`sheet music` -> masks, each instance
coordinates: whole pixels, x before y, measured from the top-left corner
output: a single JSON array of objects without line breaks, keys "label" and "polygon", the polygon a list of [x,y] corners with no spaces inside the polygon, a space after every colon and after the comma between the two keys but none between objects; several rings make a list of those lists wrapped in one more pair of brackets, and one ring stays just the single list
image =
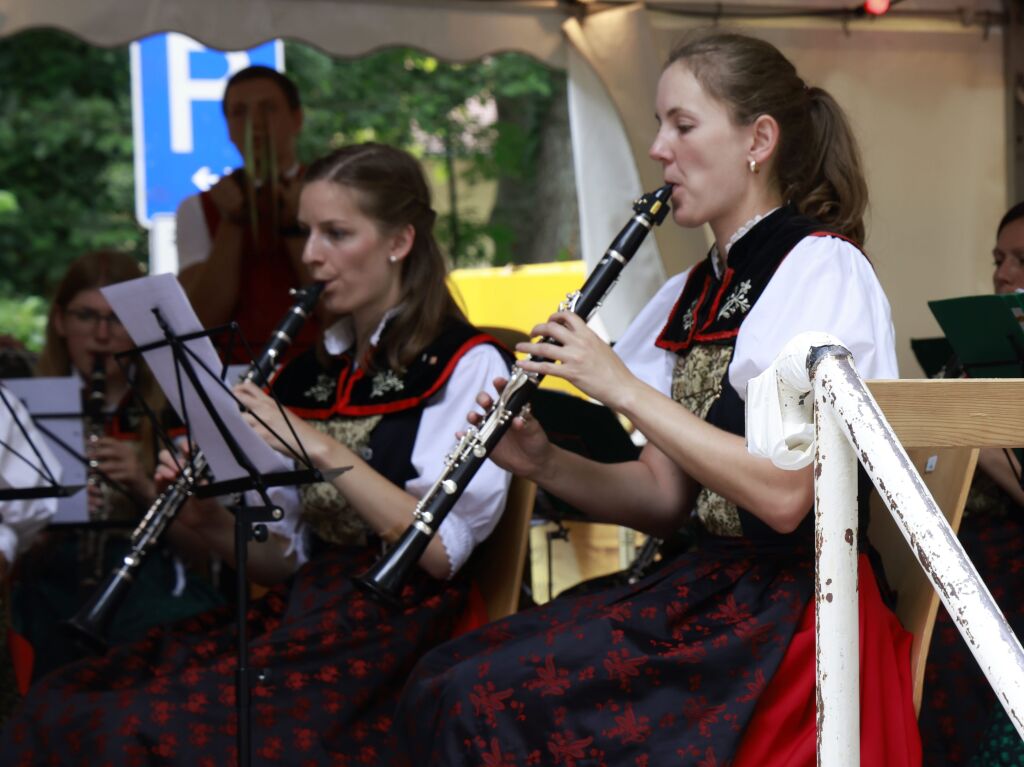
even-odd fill
[{"label": "sheet music", "polygon": [[[201,331],[202,327],[176,277],[171,274],[161,274],[136,279],[101,288],[102,292],[138,347],[166,340],[164,333],[157,321],[154,309],[158,311],[173,333],[179,336]],[[235,459],[212,417],[183,371],[177,372],[171,347],[166,345],[143,353],[144,358],[182,421],[190,423],[193,439],[205,455],[217,481],[236,479],[248,475]],[[290,466],[286,459],[267,445],[243,420],[237,404],[217,380],[223,366],[209,337],[204,336],[184,343],[189,350],[188,359],[213,407],[239,446],[258,471],[265,473],[288,470]]]},{"label": "sheet music", "polygon": [[43,434],[45,445],[61,466],[61,483],[66,486],[84,486],[76,494],[58,499],[56,515],[50,520],[51,524],[89,522],[86,491],[87,469],[84,461],[85,439],[81,403],[81,380],[75,376],[62,377],[20,378],[5,379],[3,383],[7,389],[20,399]]},{"label": "sheet music", "polygon": [[239,364],[232,364],[227,366],[223,380],[230,386],[241,380],[248,371],[249,365]]}]

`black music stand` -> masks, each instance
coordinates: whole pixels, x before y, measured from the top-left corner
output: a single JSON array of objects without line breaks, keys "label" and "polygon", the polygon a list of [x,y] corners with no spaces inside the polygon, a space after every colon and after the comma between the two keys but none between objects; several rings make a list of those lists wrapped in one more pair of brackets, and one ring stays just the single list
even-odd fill
[{"label": "black music stand", "polygon": [[[131,494],[124,484],[110,477],[100,469],[92,465],[91,459],[84,453],[77,450],[52,429],[41,421],[53,417],[79,419],[84,417],[83,413],[55,416],[48,413],[34,413],[33,417],[37,430],[59,447],[75,462],[80,464],[88,470],[94,472],[101,482],[122,495],[131,498]],[[120,527],[125,527],[125,522],[86,519],[80,520],[71,520],[61,519],[59,510],[58,515],[51,523],[64,529],[106,529]],[[68,486],[73,490],[58,497],[70,497],[87,486],[83,484]]]},{"label": "black music stand", "polygon": [[79,491],[83,485],[71,486],[61,485],[55,472],[43,455],[30,430],[19,415],[14,403],[15,397],[5,386],[0,385],[0,402],[11,418],[32,454],[31,458],[1,439],[0,448],[10,452],[30,467],[46,483],[29,487],[0,487],[0,501],[21,500],[67,497]]},{"label": "black music stand", "polygon": [[941,372],[946,373],[950,367],[960,367],[955,357],[952,346],[947,339],[944,337],[910,338],[910,345],[916,359],[923,371],[926,378],[934,378]]},{"label": "black music stand", "polygon": [[[267,669],[249,669],[247,629],[248,596],[247,547],[250,540],[261,542],[268,538],[266,523],[283,519],[283,511],[271,501],[269,488],[330,480],[346,469],[322,472],[314,467],[292,428],[290,438],[300,448],[291,455],[303,468],[289,471],[286,459],[267,445],[242,419],[242,406],[222,379],[223,367],[210,342],[210,335],[224,331],[221,327],[203,331],[177,280],[167,273],[104,287],[104,294],[137,344],[130,354],[143,354],[184,424],[189,444],[198,444],[208,462],[216,481],[195,487],[195,495],[202,497],[239,494],[239,502],[228,505],[234,516],[234,542],[238,591],[236,615],[237,642],[236,701],[239,764],[247,767],[251,762],[250,691],[253,683],[267,680]],[[244,498],[247,491],[256,492],[261,504],[251,506]],[[284,435],[273,434],[286,444]]]},{"label": "black music stand", "polygon": [[[176,337],[158,310],[154,309],[154,313],[173,352],[176,367],[183,372],[215,423],[220,436],[238,465],[245,470],[242,476],[196,487],[196,495],[200,497],[236,495],[238,501],[228,507],[234,515],[234,546],[236,562],[236,620],[238,664],[236,674],[236,698],[239,764],[245,766],[251,764],[251,735],[250,730],[251,686],[254,681],[263,682],[269,677],[267,669],[249,669],[247,627],[248,599],[247,554],[249,540],[264,542],[269,536],[265,523],[282,520],[284,512],[270,500],[269,487],[324,481],[321,472],[313,467],[305,451],[298,457],[308,468],[304,470],[266,473],[258,469],[214,405],[199,379],[194,363],[202,364],[184,342],[194,338],[195,334]],[[246,491],[254,491],[263,503],[252,506],[245,501]],[[187,410],[184,417],[186,433],[191,434]],[[180,376],[176,376],[180,388],[183,384]],[[220,381],[212,371],[206,370],[211,376]],[[179,401],[184,402],[184,396],[179,396]]]}]

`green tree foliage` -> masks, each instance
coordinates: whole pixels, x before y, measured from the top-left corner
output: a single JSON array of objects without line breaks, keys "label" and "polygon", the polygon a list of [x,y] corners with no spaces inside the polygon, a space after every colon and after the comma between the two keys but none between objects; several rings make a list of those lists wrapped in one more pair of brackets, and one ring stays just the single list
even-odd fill
[{"label": "green tree foliage", "polygon": [[[0,337],[8,335],[18,340],[28,348],[34,351],[40,350],[44,341],[46,318],[48,307],[46,301],[37,295],[12,295],[0,292]],[[4,346],[0,340],[0,347]]]},{"label": "green tree foliage", "polygon": [[[520,54],[503,54],[471,63],[447,63],[412,49],[390,49],[357,59],[334,59],[304,44],[286,43],[286,67],[302,93],[306,121],[299,142],[299,156],[309,160],[345,143],[372,139],[410,148],[424,160],[442,194],[436,196],[439,238],[456,263],[507,262],[532,222],[517,209],[512,215],[479,204],[480,190],[488,188],[501,201],[521,200],[538,172],[538,154],[545,118],[553,101],[564,98],[564,76]],[[33,30],[0,40],[0,295],[4,303],[3,316],[21,318],[8,329],[32,344],[40,303],[27,302],[28,319],[17,303],[21,297],[47,295],[72,258],[97,247],[132,251],[145,263],[148,247],[146,232],[135,221],[129,60],[127,47],[102,50],[56,30]],[[480,119],[485,104],[497,104],[498,122]]]},{"label": "green tree foliage", "polygon": [[[545,119],[555,98],[565,98],[565,77],[527,57],[512,53],[486,57],[468,64],[447,62],[411,49],[390,49],[360,59],[337,60],[305,45],[289,43],[285,49],[288,72],[298,85],[306,108],[306,120],[300,143],[300,156],[312,157],[351,141],[376,140],[411,148],[429,160],[436,160],[432,167],[446,193],[434,205],[445,212],[438,223],[438,236],[456,264],[511,261],[518,234],[499,213],[481,218],[466,213],[462,194],[486,182],[530,184],[538,174],[537,159]],[[497,122],[481,120],[481,115],[492,102],[498,105]],[[530,227],[530,221],[517,221],[520,226]]]},{"label": "green tree foliage", "polygon": [[127,49],[97,49],[66,34],[35,29],[0,41],[0,283],[7,294],[46,294],[73,258],[90,249],[110,247],[136,252],[145,261],[147,240],[143,229],[135,222],[134,213],[130,88]]}]

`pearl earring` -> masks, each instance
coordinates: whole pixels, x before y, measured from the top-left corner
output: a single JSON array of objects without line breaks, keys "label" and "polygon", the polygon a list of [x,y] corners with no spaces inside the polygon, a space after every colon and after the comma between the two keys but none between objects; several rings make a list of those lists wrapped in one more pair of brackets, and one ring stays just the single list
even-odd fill
[{"label": "pearl earring", "polygon": [[758,164],[755,159],[750,159],[748,165],[750,172],[754,174],[758,174],[760,172],[760,168]]},{"label": "pearl earring", "polygon": [[390,263],[395,263],[399,260],[398,259],[395,255],[389,255],[388,259]]}]

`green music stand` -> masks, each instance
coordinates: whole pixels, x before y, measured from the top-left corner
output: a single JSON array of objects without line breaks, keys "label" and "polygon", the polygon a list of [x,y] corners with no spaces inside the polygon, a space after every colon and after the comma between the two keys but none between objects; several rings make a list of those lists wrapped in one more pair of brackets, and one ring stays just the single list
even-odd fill
[{"label": "green music stand", "polygon": [[929,306],[945,335],[968,375],[973,378],[1024,378],[1024,294],[968,296],[929,302]]},{"label": "green music stand", "polygon": [[[972,378],[1024,378],[1024,293],[1016,292],[1010,294],[969,296],[929,302],[929,306],[968,376]],[[1024,449],[1012,448],[1019,462],[1024,466]],[[1024,489],[1024,474],[1018,480]]]}]

